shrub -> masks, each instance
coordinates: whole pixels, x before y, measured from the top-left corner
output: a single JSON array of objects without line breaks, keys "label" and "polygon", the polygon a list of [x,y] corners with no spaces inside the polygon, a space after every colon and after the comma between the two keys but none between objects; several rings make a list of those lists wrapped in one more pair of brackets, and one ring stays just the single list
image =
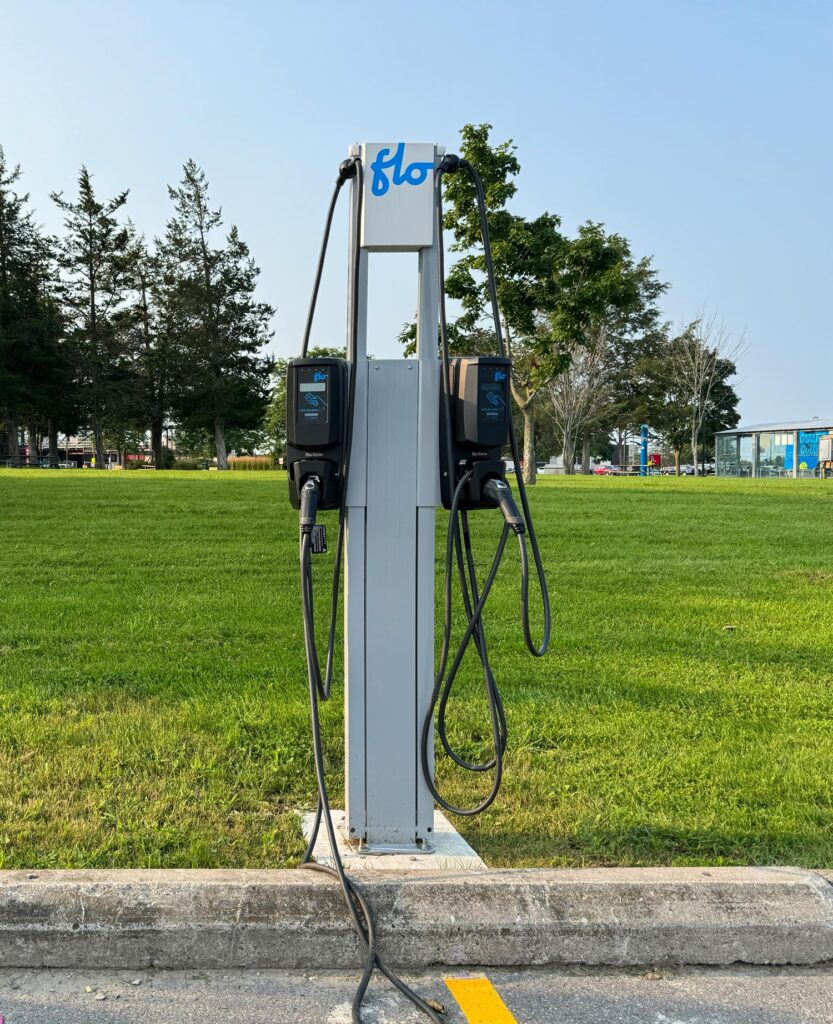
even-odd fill
[{"label": "shrub", "polygon": [[272,468],[272,460],[270,456],[239,456],[228,459],[228,469],[233,470],[268,470]]}]

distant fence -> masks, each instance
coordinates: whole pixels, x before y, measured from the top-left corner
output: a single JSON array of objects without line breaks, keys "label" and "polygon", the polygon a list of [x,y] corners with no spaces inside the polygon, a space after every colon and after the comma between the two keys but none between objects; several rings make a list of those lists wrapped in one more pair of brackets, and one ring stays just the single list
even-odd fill
[{"label": "distant fence", "polygon": [[[46,469],[53,468],[50,463],[48,458],[39,458],[36,463],[29,461],[27,457],[21,457],[14,459],[9,456],[0,456],[0,468],[17,469]],[[75,469],[80,468],[82,464],[81,460],[71,459],[69,462],[62,458],[57,463],[57,468],[71,468]]]}]

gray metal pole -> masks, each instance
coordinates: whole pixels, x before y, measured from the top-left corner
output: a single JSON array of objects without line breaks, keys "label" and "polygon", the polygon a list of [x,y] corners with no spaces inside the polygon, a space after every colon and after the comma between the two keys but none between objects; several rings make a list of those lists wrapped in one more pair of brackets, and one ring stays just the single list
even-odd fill
[{"label": "gray metal pole", "polygon": [[[367,253],[362,250],[358,268],[352,266],[352,240],[350,274],[360,273],[359,334],[353,441],[347,499],[347,524],[345,562],[345,657],[346,827],[348,839],[362,841],[369,850],[383,852],[417,851],[421,840],[430,839],[433,828],[433,801],[420,769],[419,738],[433,683],[434,657],[434,517],[439,498],[439,364],[437,353],[438,297],[436,239],[433,245],[419,250],[418,356],[414,359],[366,359],[367,299]],[[352,189],[353,210],[358,199],[355,180]]]},{"label": "gray metal pole", "polygon": [[[352,179],[351,186],[350,232],[348,240],[348,338],[350,330],[350,298],[356,273],[360,275],[358,294],[358,324],[353,372],[357,373],[350,471],[346,496],[345,579],[344,613],[345,685],[345,802],[350,838],[363,839],[366,834],[365,686],[365,629],[364,625],[365,589],[364,569],[365,557],[367,488],[367,403],[368,375],[366,340],[367,336],[367,252],[359,252],[359,266],[355,262],[356,211],[359,199],[357,179]],[[358,147],[353,147],[349,155],[358,155]]]}]

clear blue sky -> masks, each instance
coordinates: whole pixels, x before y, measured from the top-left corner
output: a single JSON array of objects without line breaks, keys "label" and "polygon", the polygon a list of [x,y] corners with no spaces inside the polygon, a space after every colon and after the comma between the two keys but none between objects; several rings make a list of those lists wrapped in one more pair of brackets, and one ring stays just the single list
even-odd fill
[{"label": "clear blue sky", "polygon": [[[589,218],[631,238],[636,255],[650,254],[672,288],[663,303],[669,320],[691,318],[704,305],[750,343],[737,383],[745,421],[833,415],[830,315],[833,159],[833,4],[821,2],[574,2],[472,0],[374,3],[291,2],[56,2],[5,0],[2,17],[3,58],[0,62],[0,139],[11,162],[20,162],[41,222],[54,231],[61,225],[47,193],[74,189],[78,167],[86,162],[102,196],[130,187],[129,214],[148,237],[161,232],[169,211],[166,189],[190,155],[204,167],[228,223],[237,223],[262,269],[261,295],[277,306],[273,351],[289,355],[297,351],[333,171],[352,141],[399,139],[441,142],[453,150],[463,123],[490,121],[496,140],[515,139],[522,167],[515,209],[522,214],[556,211],[569,231]],[[395,355],[394,334],[415,309],[415,256],[379,255],[372,258],[370,348],[377,356]],[[335,233],[315,337],[318,344],[343,341],[345,232]]]}]

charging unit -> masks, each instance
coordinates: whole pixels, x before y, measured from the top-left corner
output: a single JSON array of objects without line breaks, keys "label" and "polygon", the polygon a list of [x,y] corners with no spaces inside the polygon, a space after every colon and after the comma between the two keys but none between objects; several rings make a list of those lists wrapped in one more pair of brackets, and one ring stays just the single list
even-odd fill
[{"label": "charging unit", "polygon": [[[488,657],[483,614],[510,536],[518,538],[521,571],[520,606],[524,640],[531,655],[542,656],[549,643],[550,611],[544,572],[522,478],[510,403],[510,363],[502,338],[483,187],[475,167],[434,145],[397,143],[355,145],[340,166],[327,217],[300,359],[290,361],[287,377],[287,462],[290,503],[299,510],[301,588],[318,798],[302,866],[329,874],[340,883],[349,912],[366,951],[365,969],[352,1008],[354,1023],[360,1024],[363,996],[376,969],[437,1024],[438,1013],[386,967],[378,952],[371,908],[345,871],[340,849],[361,850],[366,856],[431,852],[436,840],[435,805],[464,816],[478,813],[494,802],[500,786],[507,739],[506,715]],[[475,187],[497,352],[491,356],[450,356],[445,310],[442,199],[443,174],[466,172]],[[417,252],[417,353],[410,359],[367,359],[368,253]],[[346,360],[308,357],[310,334],[334,212],[341,189],[350,181],[348,342]],[[337,836],[326,785],[318,703],[331,695],[341,563],[344,567],[345,807],[341,837]],[[495,755],[483,763],[471,763],[452,748],[446,726],[448,702],[464,656],[472,646],[480,657]],[[315,639],[312,554],[327,549],[317,512],[339,510],[325,669],[322,673]],[[489,793],[471,808],[455,807],[439,793],[434,777],[434,720],[442,750],[459,768],[493,775]],[[468,514],[497,509],[504,521],[490,569],[482,582],[478,580]],[[441,652],[435,665],[435,514],[438,506],[448,509]],[[544,605],[542,643],[533,642],[529,619],[529,541]],[[466,626],[456,648],[452,644],[452,610],[455,563]],[[330,865],[313,860],[320,826],[326,830]],[[511,449],[521,512],[506,478],[505,448]]]},{"label": "charging unit", "polygon": [[290,361],[287,371],[287,467],[291,506],[300,510],[302,485],[305,478],[315,476],[322,482],[318,507],[323,510],[339,508],[342,500],[342,472],[347,419],[347,362],[339,359],[301,359]]}]

